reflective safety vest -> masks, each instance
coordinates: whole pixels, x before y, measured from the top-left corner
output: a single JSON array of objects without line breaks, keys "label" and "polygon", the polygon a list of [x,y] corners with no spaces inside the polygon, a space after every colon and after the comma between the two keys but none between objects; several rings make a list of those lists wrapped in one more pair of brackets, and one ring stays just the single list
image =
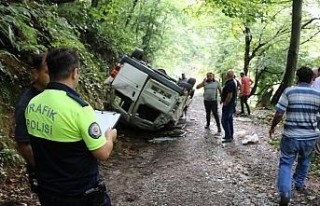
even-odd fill
[{"label": "reflective safety vest", "polygon": [[28,105],[25,112],[26,122],[28,132],[31,136],[31,143],[35,159],[39,186],[43,189],[53,193],[67,195],[80,195],[89,188],[95,186],[98,178],[98,162],[93,156],[91,152],[103,146],[106,142],[106,138],[101,132],[100,127],[97,122],[97,118],[93,109],[89,104],[80,98],[79,94],[67,86],[56,82],[51,82],[43,92],[31,100]]}]

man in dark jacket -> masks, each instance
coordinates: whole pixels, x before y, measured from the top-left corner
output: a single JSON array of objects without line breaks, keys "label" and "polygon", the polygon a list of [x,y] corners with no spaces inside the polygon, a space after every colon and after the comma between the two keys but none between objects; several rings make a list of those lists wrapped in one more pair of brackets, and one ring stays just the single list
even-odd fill
[{"label": "man in dark jacket", "polygon": [[235,85],[234,78],[234,72],[231,70],[229,70],[226,75],[226,82],[224,87],[223,88],[221,96],[221,103],[223,104],[222,111],[222,118],[221,120],[223,128],[225,132],[225,136],[222,140],[223,144],[225,142],[232,142],[233,140],[233,135],[234,131],[233,126],[233,115],[236,102],[237,90],[236,83]]}]

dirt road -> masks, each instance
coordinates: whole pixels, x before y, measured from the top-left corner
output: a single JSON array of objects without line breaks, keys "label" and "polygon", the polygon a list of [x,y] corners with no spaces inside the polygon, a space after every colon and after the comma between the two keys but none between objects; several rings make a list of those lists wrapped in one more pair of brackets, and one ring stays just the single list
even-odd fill
[{"label": "dirt road", "polygon": [[[211,130],[204,129],[205,123],[204,111],[201,95],[195,96],[186,118],[187,122],[186,132],[184,136],[160,142],[156,141],[150,142],[140,136],[147,136],[152,139],[156,134],[142,134],[128,135],[119,130],[119,138],[114,152],[109,160],[101,165],[101,171],[107,182],[109,193],[115,206],[142,206],[161,205],[176,206],[180,205],[193,206],[200,206],[237,205],[241,206],[252,205],[277,205],[278,200],[277,191],[275,186],[278,160],[278,151],[268,144],[268,126],[256,122],[254,116],[250,118],[236,117],[234,122],[237,139],[232,143],[222,144],[220,137],[215,136],[216,131],[215,122],[211,123]],[[310,183],[308,192],[304,194],[294,193],[292,205],[320,205],[320,194],[319,187]],[[254,134],[259,136],[259,144],[242,145],[243,138],[239,133]]]}]

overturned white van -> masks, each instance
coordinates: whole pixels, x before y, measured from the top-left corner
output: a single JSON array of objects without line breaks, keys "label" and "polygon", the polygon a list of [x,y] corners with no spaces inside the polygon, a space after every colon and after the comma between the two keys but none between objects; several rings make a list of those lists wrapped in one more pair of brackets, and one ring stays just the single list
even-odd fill
[{"label": "overturned white van", "polygon": [[193,89],[196,79],[190,78],[187,83],[180,81],[166,75],[164,70],[158,70],[153,68],[141,61],[143,52],[140,50],[135,50],[131,57],[124,56],[112,71],[105,83],[107,87],[107,96],[105,106],[105,110],[112,110],[121,114],[121,122],[142,130],[157,131],[167,126],[171,126],[176,124],[191,103],[194,90]]}]

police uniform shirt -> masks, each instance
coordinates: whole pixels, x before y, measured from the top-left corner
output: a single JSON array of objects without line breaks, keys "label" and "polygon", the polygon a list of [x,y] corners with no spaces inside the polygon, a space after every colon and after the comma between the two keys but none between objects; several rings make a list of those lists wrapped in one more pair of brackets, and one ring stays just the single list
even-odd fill
[{"label": "police uniform shirt", "polygon": [[34,86],[32,86],[28,89],[27,89],[21,97],[15,109],[15,118],[16,122],[15,131],[15,141],[18,143],[28,143],[30,142],[30,138],[26,125],[26,120],[24,115],[25,111],[26,108],[31,99],[41,93],[39,92],[41,91],[37,90]]},{"label": "police uniform shirt", "polygon": [[100,127],[97,123],[97,118],[93,109],[90,105],[80,98],[79,94],[69,87],[63,84],[51,82],[43,92],[31,100],[25,112],[27,128],[30,135],[35,159],[39,186],[45,191],[60,195],[68,195],[72,196],[81,195],[88,189],[94,187],[98,178],[98,162],[90,152],[103,146],[106,142],[106,138],[101,133]]}]

